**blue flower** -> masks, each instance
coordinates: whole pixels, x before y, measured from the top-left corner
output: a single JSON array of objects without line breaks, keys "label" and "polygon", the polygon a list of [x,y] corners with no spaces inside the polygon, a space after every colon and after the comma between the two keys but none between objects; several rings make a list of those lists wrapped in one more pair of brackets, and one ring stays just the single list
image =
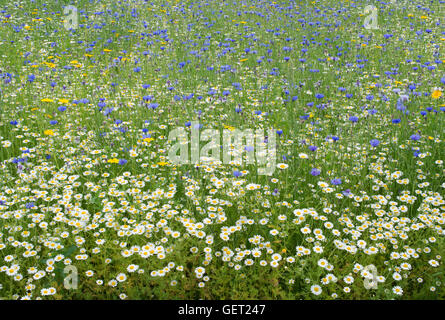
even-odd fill
[{"label": "blue flower", "polygon": [[104,114],[106,116],[110,114],[113,110],[112,106],[111,108],[110,106],[109,108],[105,109]]},{"label": "blue flower", "polygon": [[236,177],[240,177],[242,174],[240,171],[236,170],[233,172],[233,175]]},{"label": "blue flower", "polygon": [[420,140],[421,136],[417,134],[413,134],[415,135],[411,135],[410,138],[411,140],[416,141]]},{"label": "blue flower", "polygon": [[377,147],[380,143],[380,141],[376,139],[374,139],[370,141],[371,146],[373,147]]},{"label": "blue flower", "polygon": [[316,176],[320,175],[321,171],[315,168],[313,168],[310,173],[311,175]]},{"label": "blue flower", "polygon": [[119,160],[118,164],[121,165],[125,165],[128,161],[125,159],[119,159]]},{"label": "blue flower", "polygon": [[30,203],[26,203],[26,205],[25,205],[27,209],[30,209],[34,207],[35,206],[34,202],[28,202]]},{"label": "blue flower", "polygon": [[155,109],[160,105],[157,103],[150,103],[148,106],[148,108],[150,108],[154,110]]},{"label": "blue flower", "polygon": [[333,179],[331,181],[332,186],[333,185],[340,185],[342,183],[341,179],[337,178]]},{"label": "blue flower", "polygon": [[356,116],[353,116],[349,117],[349,119],[350,121],[355,123],[356,122],[358,121],[358,117]]},{"label": "blue flower", "polygon": [[309,145],[309,150],[314,152],[315,151],[319,148],[318,147],[313,145],[311,145],[310,147]]}]

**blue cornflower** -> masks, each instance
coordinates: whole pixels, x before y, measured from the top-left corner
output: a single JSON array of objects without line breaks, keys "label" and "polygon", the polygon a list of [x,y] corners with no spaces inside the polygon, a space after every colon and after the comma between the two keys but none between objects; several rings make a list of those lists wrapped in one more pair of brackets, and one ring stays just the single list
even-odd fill
[{"label": "blue cornflower", "polygon": [[342,183],[341,179],[337,178],[333,179],[331,181],[332,186],[333,185],[340,185]]},{"label": "blue cornflower", "polygon": [[113,110],[112,106],[111,108],[110,106],[109,108],[105,109],[104,114],[106,116],[110,114]]},{"label": "blue cornflower", "polygon": [[155,109],[160,105],[157,103],[150,103],[148,106],[148,108],[150,108],[154,110]]},{"label": "blue cornflower", "polygon": [[349,119],[350,121],[355,123],[356,122],[358,121],[358,117],[356,116],[353,116],[349,117]]},{"label": "blue cornflower", "polygon": [[233,175],[236,177],[240,177],[242,174],[240,171],[236,170],[233,172]]},{"label": "blue cornflower", "polygon": [[26,203],[26,205],[25,205],[27,209],[30,209],[34,207],[35,206],[34,202],[28,202],[30,203]]},{"label": "blue cornflower", "polygon": [[316,146],[312,145],[308,147],[310,151],[314,151],[313,152],[317,150],[319,148]]},{"label": "blue cornflower", "polygon": [[315,168],[313,168],[310,173],[311,175],[316,176],[320,175],[321,171]]},{"label": "blue cornflower", "polygon": [[380,143],[380,141],[376,139],[374,139],[370,141],[371,146],[373,147],[377,147]]}]

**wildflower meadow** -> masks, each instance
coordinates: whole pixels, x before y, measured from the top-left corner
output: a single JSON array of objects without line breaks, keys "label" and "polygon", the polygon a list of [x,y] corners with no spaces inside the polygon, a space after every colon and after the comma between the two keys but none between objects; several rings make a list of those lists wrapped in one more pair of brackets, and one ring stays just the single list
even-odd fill
[{"label": "wildflower meadow", "polygon": [[445,165],[445,0],[274,0],[0,0],[0,299],[203,299],[207,300],[412,299],[445,299]]}]

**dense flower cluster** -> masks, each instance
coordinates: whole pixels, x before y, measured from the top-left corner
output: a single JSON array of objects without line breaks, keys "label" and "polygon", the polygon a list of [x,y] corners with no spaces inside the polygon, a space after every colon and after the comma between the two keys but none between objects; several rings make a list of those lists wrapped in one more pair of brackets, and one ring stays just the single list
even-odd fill
[{"label": "dense flower cluster", "polygon": [[[167,1],[78,1],[78,25],[68,30],[63,27],[63,8],[56,2],[11,2],[0,7],[0,168],[0,296],[17,299],[76,298],[161,298],[156,289],[140,295],[136,291],[159,287],[177,297],[193,288],[207,297],[214,283],[223,283],[224,270],[232,270],[244,280],[267,269],[283,291],[299,298],[395,298],[428,293],[444,296],[445,204],[444,196],[444,57],[445,34],[438,6],[379,2],[379,30],[367,30],[363,25],[365,1]],[[258,176],[256,164],[217,161],[175,166],[167,156],[173,143],[169,138],[170,131],[180,126],[190,134],[193,121],[199,121],[199,129],[274,128],[277,136],[277,166],[272,176]],[[76,268],[80,291],[71,291],[63,286],[68,265]],[[251,150],[247,144],[243,150],[233,150],[233,155]]]}]

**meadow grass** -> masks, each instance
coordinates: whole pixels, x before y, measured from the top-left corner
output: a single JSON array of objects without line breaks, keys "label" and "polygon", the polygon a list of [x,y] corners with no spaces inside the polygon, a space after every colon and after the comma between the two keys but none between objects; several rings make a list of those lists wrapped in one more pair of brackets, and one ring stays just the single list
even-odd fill
[{"label": "meadow grass", "polygon": [[[444,237],[445,207],[444,198],[444,49],[444,1],[147,1],[18,1],[14,0],[0,4],[0,298],[20,299],[445,299]],[[223,163],[173,164],[167,156],[173,142],[168,139],[170,131],[181,126],[190,133],[190,121],[199,121],[203,129],[274,129],[277,136],[277,167],[271,176],[258,174],[258,164]],[[66,266],[75,266],[78,277],[77,289],[64,286]],[[367,5],[374,5],[378,29],[366,29]],[[63,14],[66,5],[74,6],[78,13]]]}]

